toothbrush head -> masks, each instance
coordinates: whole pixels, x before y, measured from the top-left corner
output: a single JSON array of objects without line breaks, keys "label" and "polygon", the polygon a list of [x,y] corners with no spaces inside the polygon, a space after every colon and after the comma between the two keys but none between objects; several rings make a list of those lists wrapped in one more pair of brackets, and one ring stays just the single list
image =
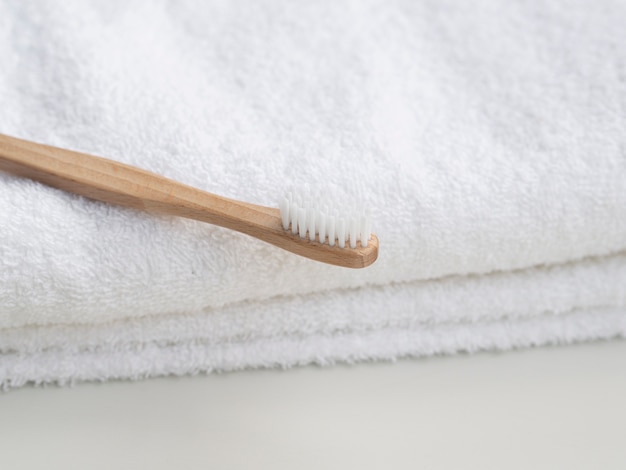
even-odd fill
[{"label": "toothbrush head", "polygon": [[295,238],[300,239],[302,243],[314,244],[320,253],[318,260],[333,264],[356,268],[369,266],[377,259],[378,251],[378,239],[372,232],[371,219],[364,209],[354,206],[348,210],[338,210],[319,197],[303,197],[289,192],[279,202],[280,216],[283,230]]}]

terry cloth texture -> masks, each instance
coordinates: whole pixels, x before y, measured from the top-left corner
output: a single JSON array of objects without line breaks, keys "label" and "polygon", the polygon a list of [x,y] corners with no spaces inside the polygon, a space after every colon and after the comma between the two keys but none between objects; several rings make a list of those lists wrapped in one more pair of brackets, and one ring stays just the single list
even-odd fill
[{"label": "terry cloth texture", "polygon": [[272,206],[287,187],[309,187],[325,191],[339,200],[362,199],[369,208],[381,243],[379,259],[371,268],[356,271],[314,263],[235,232],[189,220],[156,216],[89,200],[0,172],[0,384],[6,388],[23,384],[140,377],[257,367],[378,359],[516,347],[622,336],[626,330],[626,33],[626,3],[614,1],[557,0],[543,4],[521,1],[375,1],[333,2],[103,1],[29,2],[0,0],[0,132],[126,162],[219,195]]}]

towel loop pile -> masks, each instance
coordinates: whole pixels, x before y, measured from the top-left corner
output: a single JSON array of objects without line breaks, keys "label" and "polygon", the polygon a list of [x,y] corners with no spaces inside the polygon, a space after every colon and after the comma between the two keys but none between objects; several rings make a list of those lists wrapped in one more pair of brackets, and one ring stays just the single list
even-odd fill
[{"label": "towel loop pile", "polygon": [[623,336],[626,329],[626,63],[626,6],[617,2],[556,1],[547,6],[518,1],[386,1],[293,3],[286,1],[227,3],[208,1],[119,3],[71,0],[60,4],[0,0],[0,133],[116,159],[227,197],[269,205],[288,187],[323,185],[337,199],[361,197],[369,208],[382,250],[375,266],[356,272],[308,261],[237,233],[197,222],[157,216],[95,202],[0,172],[0,385],[7,388],[33,383],[54,383],[361,360],[520,347]]}]

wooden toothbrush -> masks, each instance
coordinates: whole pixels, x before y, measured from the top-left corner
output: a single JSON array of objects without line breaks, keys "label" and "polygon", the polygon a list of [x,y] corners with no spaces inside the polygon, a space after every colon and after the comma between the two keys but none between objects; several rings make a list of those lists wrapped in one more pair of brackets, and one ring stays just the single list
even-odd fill
[{"label": "wooden toothbrush", "polygon": [[103,158],[32,142],[0,134],[0,170],[39,181],[50,186],[105,202],[144,210],[154,213],[184,217],[220,226],[246,234],[301,256],[329,264],[352,268],[369,267],[378,257],[378,239],[370,230],[369,220],[359,215],[337,216],[328,214],[328,208],[316,208],[314,202],[303,202],[296,197],[288,196],[281,199],[278,209],[229,199],[191,187],[135,167]]}]

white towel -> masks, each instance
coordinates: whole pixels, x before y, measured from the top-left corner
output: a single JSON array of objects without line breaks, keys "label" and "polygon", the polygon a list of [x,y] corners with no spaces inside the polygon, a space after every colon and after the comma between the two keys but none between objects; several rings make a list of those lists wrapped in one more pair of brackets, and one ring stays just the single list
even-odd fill
[{"label": "white towel", "polygon": [[71,1],[60,4],[0,0],[0,132],[116,159],[228,197],[272,206],[286,187],[307,186],[329,192],[339,200],[360,198],[370,207],[381,246],[379,260],[369,269],[354,271],[305,260],[238,233],[192,221],[152,215],[95,202],[13,176],[0,173],[0,383],[6,387],[34,383],[147,376],[252,367],[373,359],[605,338],[624,334],[626,318],[626,51],[625,6],[614,2],[556,1],[541,5],[524,2],[401,1],[327,2],[149,2]]}]

